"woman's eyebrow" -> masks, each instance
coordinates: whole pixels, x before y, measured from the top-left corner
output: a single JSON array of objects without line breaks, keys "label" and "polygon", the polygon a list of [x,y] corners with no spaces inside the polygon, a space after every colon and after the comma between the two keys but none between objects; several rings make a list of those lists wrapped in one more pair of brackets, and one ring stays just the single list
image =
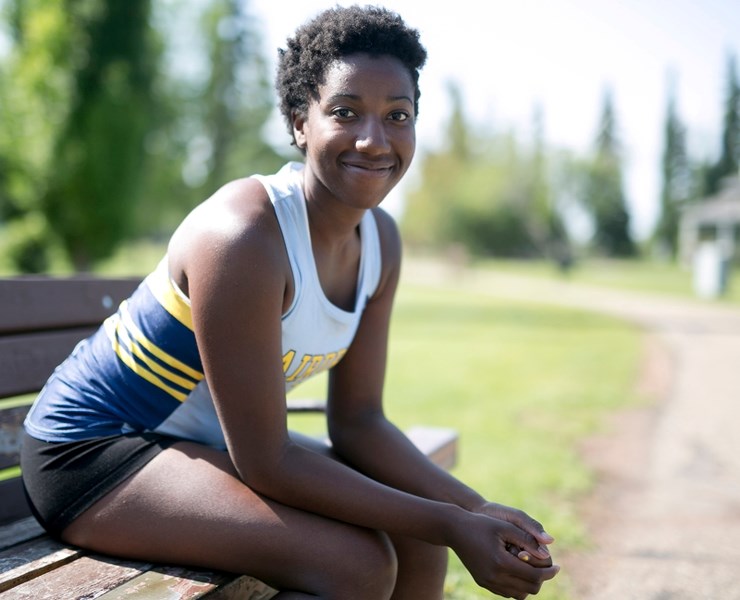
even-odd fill
[{"label": "woman's eyebrow", "polygon": [[[344,93],[340,92],[332,95],[325,100],[329,102],[334,102],[339,100],[346,99],[358,101],[362,99],[360,95],[349,93]],[[388,96],[387,99],[389,101],[406,101],[409,103],[413,104],[413,100],[408,95],[402,94],[395,96]]]}]

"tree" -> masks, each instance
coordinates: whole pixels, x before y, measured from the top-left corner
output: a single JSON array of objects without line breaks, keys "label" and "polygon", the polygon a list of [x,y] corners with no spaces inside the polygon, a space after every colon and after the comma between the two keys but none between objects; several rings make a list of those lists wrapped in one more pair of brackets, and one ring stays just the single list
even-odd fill
[{"label": "tree", "polygon": [[557,208],[552,178],[550,174],[549,158],[545,142],[544,112],[540,105],[536,105],[533,115],[534,136],[532,153],[527,170],[530,188],[526,222],[530,236],[535,242],[543,255],[554,260],[564,269],[569,268],[572,258],[570,245],[562,216]]},{"label": "tree", "polygon": [[48,267],[51,247],[62,248],[78,269],[87,269],[94,260],[110,253],[125,231],[143,164],[143,139],[151,109],[151,80],[157,56],[150,46],[149,0],[135,0],[124,3],[107,0],[82,0],[78,2],[60,2],[53,0],[14,0],[5,7],[13,45],[3,64],[4,76],[14,84],[0,90],[4,135],[0,137],[0,163],[8,167],[0,182],[4,228],[4,251],[22,271],[40,271]]},{"label": "tree", "polygon": [[623,190],[621,152],[616,132],[616,119],[611,91],[607,90],[604,96],[602,112],[595,145],[595,153],[586,170],[580,193],[581,201],[593,218],[595,230],[593,240],[596,250],[608,256],[619,257],[628,257],[636,255],[636,247],[630,233],[630,219]]},{"label": "tree", "polygon": [[261,38],[245,10],[243,0],[219,0],[211,3],[203,18],[203,30],[208,49],[210,75],[202,92],[199,104],[204,107],[203,121],[203,133],[210,146],[206,192],[210,193],[227,181],[254,172],[271,172],[284,160],[263,139],[263,127],[273,109],[272,87],[261,48]]},{"label": "tree", "polygon": [[69,255],[77,270],[88,270],[95,261],[109,256],[129,231],[130,216],[139,197],[142,170],[146,167],[144,146],[145,136],[151,125],[153,80],[155,75],[157,55],[154,51],[149,21],[150,0],[104,0],[88,15],[71,12],[70,18],[83,20],[84,35],[75,40],[84,56],[73,68],[72,100],[68,118],[55,141],[55,162],[41,206],[48,220],[54,223],[54,232]]},{"label": "tree", "polygon": [[265,141],[263,129],[274,106],[273,91],[259,31],[243,0],[214,0],[208,3],[193,3],[188,0],[168,0],[167,5],[155,4],[154,22],[167,47],[167,56],[177,57],[166,63],[157,84],[162,91],[157,107],[160,111],[153,130],[147,136],[148,159],[151,163],[145,186],[147,197],[157,198],[156,204],[141,203],[135,216],[137,231],[155,238],[170,232],[180,221],[185,213],[229,180],[253,173],[271,173],[286,160]]},{"label": "tree", "polygon": [[481,256],[530,257],[555,255],[553,241],[564,241],[564,231],[555,210],[546,166],[547,162],[541,116],[536,118],[536,134],[532,148],[522,148],[513,133],[493,134],[480,127],[475,127],[465,120],[462,93],[452,83],[448,88],[452,106],[444,137],[448,146],[421,159],[421,185],[409,195],[401,224],[407,241],[413,245],[443,249],[450,246],[464,246],[470,254]]},{"label": "tree", "polygon": [[[50,249],[58,249],[77,270],[86,270],[113,251],[121,241],[140,234],[168,233],[182,215],[227,180],[254,172],[270,172],[284,161],[261,137],[273,105],[271,88],[257,30],[242,1],[220,0],[194,7],[186,2],[153,0],[80,0],[72,3],[53,0],[7,0],[0,8],[13,45],[9,57],[0,57],[0,252],[22,271],[41,271],[49,268]],[[191,35],[187,40],[195,59],[206,66],[195,75],[163,61],[166,56],[177,56],[175,36],[183,22]]]},{"label": "tree", "polygon": [[720,156],[717,162],[706,169],[705,180],[705,195],[715,194],[720,188],[722,179],[728,176],[737,175],[740,167],[740,85],[738,79],[735,56],[731,53],[727,58],[727,72],[726,95],[723,119],[723,129]]},{"label": "tree", "polygon": [[664,146],[661,165],[662,185],[660,205],[661,212],[654,236],[655,241],[671,258],[675,258],[678,247],[678,233],[681,210],[690,199],[692,174],[686,150],[686,131],[677,114],[675,90],[671,84],[668,97],[664,130]]},{"label": "tree", "polygon": [[[0,201],[0,223],[3,229],[0,242],[2,252],[15,268],[28,272],[42,271],[48,266],[51,235],[47,219],[39,204],[39,197],[46,191],[48,173],[55,158],[53,140],[67,116],[71,95],[71,80],[68,64],[81,58],[79,48],[73,41],[79,34],[63,3],[46,0],[11,0],[0,6],[7,29],[10,48],[0,64]],[[89,2],[83,7],[76,5],[71,8],[90,10]]]}]

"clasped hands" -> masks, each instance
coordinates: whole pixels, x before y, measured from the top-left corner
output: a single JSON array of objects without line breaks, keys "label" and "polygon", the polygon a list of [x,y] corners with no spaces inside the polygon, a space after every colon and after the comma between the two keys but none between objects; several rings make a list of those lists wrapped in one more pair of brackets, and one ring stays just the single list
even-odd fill
[{"label": "clasped hands", "polygon": [[467,539],[455,550],[477,583],[486,589],[500,596],[522,600],[531,594],[537,594],[544,582],[554,577],[560,570],[560,566],[554,565],[548,547],[555,539],[545,532],[541,524],[520,510],[490,502],[486,502],[472,510],[473,516],[472,531],[467,531]]}]

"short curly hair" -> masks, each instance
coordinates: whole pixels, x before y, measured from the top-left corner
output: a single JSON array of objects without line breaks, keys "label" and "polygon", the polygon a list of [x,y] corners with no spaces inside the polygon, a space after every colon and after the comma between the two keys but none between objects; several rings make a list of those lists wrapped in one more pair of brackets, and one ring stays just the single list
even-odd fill
[{"label": "short curly hair", "polygon": [[398,14],[382,7],[353,5],[348,7],[335,7],[324,11],[298,28],[293,37],[287,40],[287,49],[278,49],[278,60],[276,86],[281,112],[287,124],[289,133],[293,137],[292,114],[307,114],[310,100],[318,100],[318,87],[323,83],[326,70],[331,63],[340,58],[359,52],[377,56],[391,56],[401,61],[411,76],[415,90],[414,106],[417,116],[420,93],[418,83],[420,70],[426,62],[427,52],[419,40],[419,31],[409,27]]}]

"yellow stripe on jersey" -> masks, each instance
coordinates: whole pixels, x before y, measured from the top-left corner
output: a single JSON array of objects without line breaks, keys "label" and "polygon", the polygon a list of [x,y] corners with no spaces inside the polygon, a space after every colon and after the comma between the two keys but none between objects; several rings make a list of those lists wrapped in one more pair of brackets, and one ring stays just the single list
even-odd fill
[{"label": "yellow stripe on jersey", "polygon": [[127,366],[135,373],[150,383],[161,389],[179,401],[183,402],[187,399],[187,394],[173,388],[168,385],[158,377],[138,363],[133,357],[118,341],[116,334],[116,330],[120,330],[122,325],[117,315],[113,315],[105,321],[106,330],[112,345],[113,350],[126,366]]},{"label": "yellow stripe on jersey", "polygon": [[187,300],[178,290],[170,279],[167,267],[166,256],[154,272],[147,277],[147,283],[152,293],[157,300],[165,309],[169,313],[185,326],[192,331],[194,330],[191,308]]},{"label": "yellow stripe on jersey", "polygon": [[196,370],[162,350],[148,340],[140,329],[135,324],[129,313],[127,304],[125,301],[121,306],[121,314],[123,318],[123,325],[137,343],[157,358],[174,369],[178,370],[185,375],[199,382],[204,376],[202,372]]},{"label": "yellow stripe on jersey", "polygon": [[170,371],[155,361],[150,358],[141,350],[141,346],[134,340],[130,336],[130,332],[126,329],[126,325],[117,328],[118,337],[121,343],[125,345],[126,349],[132,354],[139,358],[150,370],[177,385],[186,389],[191,390],[196,387],[197,382],[180,376]]}]

